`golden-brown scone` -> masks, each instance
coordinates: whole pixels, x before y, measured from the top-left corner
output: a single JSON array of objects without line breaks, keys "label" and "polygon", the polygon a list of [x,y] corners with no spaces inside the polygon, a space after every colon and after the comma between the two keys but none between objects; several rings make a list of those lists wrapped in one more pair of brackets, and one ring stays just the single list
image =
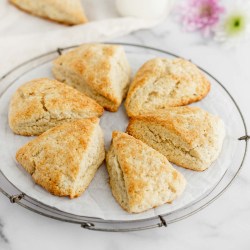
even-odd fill
[{"label": "golden-brown scone", "polygon": [[33,140],[24,145],[16,154],[16,159],[32,177],[35,182],[51,193],[58,196],[69,196],[70,198],[74,198],[80,196],[88,186],[93,178],[98,168],[105,158],[104,141],[102,131],[99,125],[99,118],[91,118],[89,119],[83,119],[71,122],[52,128]]},{"label": "golden-brown scone", "polygon": [[130,79],[130,72],[131,70],[124,51],[123,47],[117,45],[99,44],[86,44],[62,55],[54,61],[53,68],[53,73],[55,78],[77,89],[94,99],[107,110],[116,112],[127,92],[128,86]]},{"label": "golden-brown scone", "polygon": [[208,168],[212,163],[219,156],[225,135],[225,130],[223,121],[218,117],[207,112],[197,107],[187,107],[174,107],[153,113],[150,113],[133,117],[130,120],[127,128],[127,132],[136,138],[141,140],[167,157],[169,161],[186,168],[198,171],[202,171]]},{"label": "golden-brown scone", "polygon": [[208,93],[210,89],[210,84],[203,74],[195,65],[190,62],[180,58],[174,59],[160,58],[156,58],[148,61],[139,69],[130,86],[125,104],[128,116],[133,116],[153,111],[164,109],[168,107],[181,106],[198,101],[205,97]]},{"label": "golden-brown scone", "polygon": [[77,119],[95,117],[100,117],[103,113],[103,108],[92,99],[82,93],[67,85],[58,81],[45,78],[39,78],[31,81],[19,87],[12,97],[9,109],[9,124],[14,133],[22,135],[38,135],[51,128],[62,123]]},{"label": "golden-brown scone", "polygon": [[17,7],[31,14],[47,19],[61,23],[69,25],[74,25],[88,22],[86,17],[80,0],[8,0]]},{"label": "golden-brown scone", "polygon": [[166,157],[144,143],[125,133],[115,131],[113,134],[112,144],[106,156],[106,161],[110,179],[110,184],[114,197],[124,210],[130,213],[139,213],[172,201],[183,192],[186,182],[183,176],[171,166]]}]

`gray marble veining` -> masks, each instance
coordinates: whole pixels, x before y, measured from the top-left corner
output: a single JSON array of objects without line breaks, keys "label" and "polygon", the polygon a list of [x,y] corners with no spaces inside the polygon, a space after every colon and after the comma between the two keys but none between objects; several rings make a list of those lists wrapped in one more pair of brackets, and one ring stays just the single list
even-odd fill
[{"label": "gray marble veining", "polygon": [[4,225],[1,218],[0,219],[0,250],[2,246],[3,247],[7,247],[5,246],[9,244],[9,241],[7,237],[5,236],[4,231]]}]

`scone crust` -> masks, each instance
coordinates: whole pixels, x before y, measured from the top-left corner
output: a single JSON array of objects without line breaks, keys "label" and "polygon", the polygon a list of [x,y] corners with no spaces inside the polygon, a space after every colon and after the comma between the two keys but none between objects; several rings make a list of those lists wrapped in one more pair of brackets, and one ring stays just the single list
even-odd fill
[{"label": "scone crust", "polygon": [[[58,196],[68,196],[72,198],[78,197],[84,190],[78,190],[74,188],[74,184],[81,170],[81,162],[88,149],[93,134],[99,122],[99,118],[91,118],[89,119],[83,119],[67,123],[53,128],[47,131],[33,140],[27,143],[17,151],[16,156],[17,161],[24,167],[27,172],[31,174],[35,182],[51,193]],[[101,149],[100,154],[96,156],[98,165],[99,167],[105,156],[104,145],[101,145]]]},{"label": "scone crust", "polygon": [[[19,9],[29,14],[48,20],[67,25],[73,25],[82,24],[88,22],[88,20],[81,5],[80,1],[76,0],[77,1],[73,0],[75,3],[74,2],[72,6],[72,0],[67,0],[65,1],[67,2],[63,2],[60,0],[38,0],[34,1],[30,0],[9,0],[9,2]],[[58,13],[64,13],[65,16],[57,17],[52,13],[49,12],[51,11],[45,12],[40,9],[44,6],[43,5],[48,6],[55,9]],[[36,3],[35,10],[33,6],[35,1]],[[41,5],[41,7],[38,6]]]},{"label": "scone crust", "polygon": [[[118,202],[128,213],[139,213],[163,204],[167,202],[171,202],[184,191],[186,183],[184,177],[179,172],[175,170],[164,156],[152,148],[151,148],[141,141],[136,139],[128,134],[117,131],[114,131],[112,137],[112,145],[110,150],[106,156],[106,160],[109,172],[112,166],[109,166],[110,154],[112,150],[114,150],[123,174],[128,200],[128,205],[126,206]],[[113,190],[112,181],[110,181],[112,191]],[[117,198],[115,194],[113,193],[114,197]]]},{"label": "scone crust", "polygon": [[77,90],[58,81],[45,78],[41,78],[30,81],[18,88],[12,97],[9,110],[9,124],[14,133],[22,135],[38,135],[50,128],[66,121],[77,119],[95,117],[100,117],[104,111],[102,107],[92,99]]},{"label": "scone crust", "polygon": [[[182,167],[198,171],[202,171],[208,168],[211,164],[218,156],[221,150],[225,134],[224,122],[218,117],[209,113],[198,107],[184,106],[186,107],[172,107],[153,113],[149,113],[142,115],[131,117],[126,131],[131,135],[153,147],[160,152],[164,154],[159,143],[160,141],[164,142],[167,138],[162,138],[158,135],[156,130],[150,130],[152,134],[155,133],[159,142],[150,141],[146,141],[139,136],[138,132],[140,132],[136,126],[138,123],[142,123],[155,126],[163,132],[161,133],[172,134],[175,138],[179,138],[182,142],[181,147],[179,144],[180,149],[187,154],[199,154],[198,158],[192,164],[188,164],[177,156],[173,159],[168,159],[172,162]],[[142,134],[146,132],[142,132]]]},{"label": "scone crust", "polygon": [[[150,123],[158,124],[165,128],[172,133],[176,134],[183,139],[186,143],[190,145],[191,148],[198,144],[203,144],[206,142],[206,138],[202,136],[203,132],[212,133],[212,128],[207,120],[210,119],[209,114],[204,110],[198,107],[188,106],[182,107],[170,107],[160,111],[156,112],[149,113],[142,115],[135,116],[130,118],[129,125],[127,131],[129,134],[130,130],[130,125],[135,121],[144,121]],[[194,118],[197,117],[197,119]]]},{"label": "scone crust", "polygon": [[[130,78],[131,70],[124,51],[123,47],[118,45],[102,44],[85,44],[62,55],[53,62],[53,68],[52,70],[55,78],[75,87],[79,90],[88,95],[89,93],[82,86],[81,81],[83,81],[93,93],[91,97],[93,98],[106,109],[110,111],[117,111],[123,99],[126,95]],[[77,77],[77,80],[73,80],[68,77],[69,73]],[[99,98],[94,98],[99,94]]]},{"label": "scone crust", "polygon": [[[190,87],[196,90],[192,90],[192,94],[188,93],[190,89],[187,85],[183,90],[187,96],[183,96],[180,98],[175,97],[171,103],[166,103],[158,109],[162,109],[173,106],[183,106],[191,103],[196,102],[202,99],[207,95],[210,90],[210,84],[204,75],[195,65],[188,61],[180,58],[174,59],[160,58],[156,58],[148,61],[138,70],[130,86],[127,96],[125,104],[128,116],[132,116],[146,113],[152,111],[155,109],[153,106],[146,110],[143,106],[143,103],[138,103],[141,101],[136,99],[137,91],[146,88],[147,84],[151,82],[152,83],[164,78],[164,81],[168,84],[174,83],[175,86],[169,94],[169,95],[175,92],[179,88],[178,85],[184,83],[189,83]],[[168,96],[165,96],[166,100],[168,99]]]}]

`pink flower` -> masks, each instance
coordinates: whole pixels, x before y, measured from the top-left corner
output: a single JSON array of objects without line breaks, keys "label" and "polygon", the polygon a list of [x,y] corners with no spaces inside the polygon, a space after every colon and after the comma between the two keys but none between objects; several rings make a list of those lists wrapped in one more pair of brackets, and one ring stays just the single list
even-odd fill
[{"label": "pink flower", "polygon": [[212,30],[218,22],[220,18],[220,15],[224,12],[224,8],[223,7],[219,5],[219,0],[186,0],[183,4],[177,7],[177,12],[180,16],[180,20],[187,31],[193,31],[198,30],[202,31],[203,35],[206,36],[210,35]]}]

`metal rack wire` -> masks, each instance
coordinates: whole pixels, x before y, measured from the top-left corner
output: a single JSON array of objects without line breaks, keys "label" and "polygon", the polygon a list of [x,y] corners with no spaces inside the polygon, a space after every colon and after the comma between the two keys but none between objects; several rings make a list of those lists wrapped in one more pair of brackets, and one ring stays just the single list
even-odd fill
[{"label": "metal rack wire", "polygon": [[[82,228],[96,231],[123,232],[133,231],[167,227],[167,225],[186,218],[203,209],[222,195],[228,188],[241,170],[246,156],[249,137],[244,118],[236,102],[226,88],[213,76],[203,68],[199,67],[202,71],[208,75],[218,84],[222,87],[225,92],[230,98],[236,109],[239,114],[240,120],[243,126],[242,136],[236,139],[242,141],[242,153],[241,157],[235,165],[230,166],[215,186],[201,197],[200,199],[187,206],[167,214],[164,214],[147,219],[139,220],[122,221],[112,220],[105,220],[97,218],[81,216],[61,211],[55,208],[42,203],[19,190],[14,184],[9,181],[2,171],[0,171],[0,192],[4,194],[13,204],[17,204],[33,212],[50,218],[62,221],[81,225]],[[77,46],[78,45],[65,48],[58,48],[54,51],[42,55],[29,60],[14,68],[6,74],[0,79],[0,98],[7,88],[23,75],[32,69],[53,60],[58,54],[61,55],[63,51],[66,51]],[[115,43],[117,44],[129,47],[138,47],[138,48],[162,53],[174,57],[179,57],[179,56],[169,52],[155,48],[135,44],[121,43]]]}]

